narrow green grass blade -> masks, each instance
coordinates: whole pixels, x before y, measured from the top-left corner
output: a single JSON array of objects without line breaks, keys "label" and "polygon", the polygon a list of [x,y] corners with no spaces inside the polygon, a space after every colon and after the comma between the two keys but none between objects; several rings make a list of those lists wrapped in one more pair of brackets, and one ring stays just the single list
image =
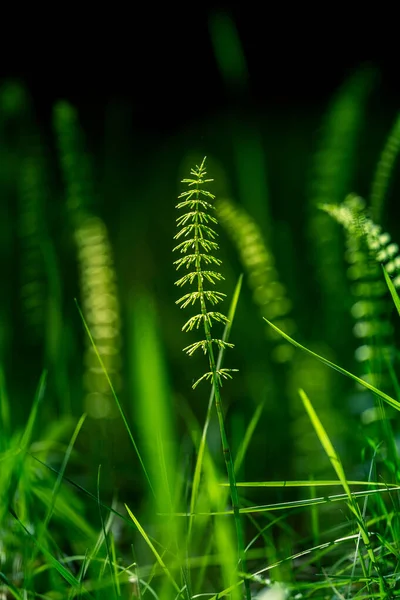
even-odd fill
[{"label": "narrow green grass blade", "polygon": [[351,492],[344,471],[342,464],[330,440],[309,399],[303,390],[299,390],[299,393],[304,405],[319,439],[336,473],[343,488],[351,501],[352,501]]},{"label": "narrow green grass blade", "polygon": [[349,487],[342,464],[324,428],[309,399],[303,390],[299,390],[299,393],[313,426],[322,445],[339,479],[348,498],[348,506],[355,517],[359,531],[369,558],[376,571],[380,581],[381,589],[386,590],[386,584],[381,574],[381,570],[374,553],[371,544],[370,536],[365,524],[364,520],[358,505],[354,498]]},{"label": "narrow green grass blade", "polygon": [[[14,600],[24,600],[23,598],[14,584],[8,580],[6,576],[1,572],[0,573],[0,583],[7,587],[7,591],[16,599]],[[4,596],[5,599],[8,596]]]},{"label": "narrow green grass blade", "polygon": [[398,295],[397,291],[387,271],[383,265],[382,267],[386,283],[390,292],[395,306],[399,315],[400,315],[400,299]]},{"label": "narrow green grass blade", "polygon": [[34,401],[28,421],[22,437],[20,445],[22,449],[26,449],[30,442],[33,432],[33,428],[37,418],[38,409],[41,402],[44,396],[47,380],[47,371],[45,370],[42,374],[39,382]]},{"label": "narrow green grass blade", "polygon": [[[251,440],[262,413],[264,407],[264,403],[259,403],[254,413],[252,418],[249,423],[242,441],[239,448],[234,462],[234,466],[235,472],[238,472],[242,464],[249,446]],[[237,486],[241,484],[236,483]]]},{"label": "narrow green grass blade", "polygon": [[71,588],[68,598],[68,600],[73,600],[81,591],[83,583],[83,579],[85,572],[87,560],[87,550],[81,562],[81,563],[77,577],[77,578],[80,583],[80,587],[78,590],[73,588],[72,590]]},{"label": "narrow green grass blade", "polygon": [[[64,457],[60,471],[52,491],[50,504],[48,506],[47,512],[43,521],[38,528],[38,532],[36,540],[36,546],[30,558],[29,564],[34,566],[36,559],[37,549],[42,543],[48,526],[54,511],[54,509],[61,485],[64,473],[77,438],[87,415],[83,415],[79,420],[77,425],[74,431]],[[27,570],[29,574],[29,566]]]},{"label": "narrow green grass blade", "polygon": [[117,598],[118,596],[117,586],[115,582],[115,572],[113,568],[110,549],[109,544],[108,536],[103,517],[101,504],[100,497],[100,481],[101,465],[99,465],[98,470],[97,485],[97,489],[98,507],[101,524],[102,531],[104,539],[106,550],[106,561],[109,565],[110,570],[111,574],[111,579],[113,583],[114,597]]},{"label": "narrow green grass blade", "polygon": [[[261,575],[274,569],[275,569],[284,562],[290,562],[303,557],[312,553],[326,549],[330,549],[347,542],[352,542],[357,539],[358,534],[354,534],[323,543],[286,557],[267,566],[250,575],[249,578],[257,581]],[[210,600],[218,600],[232,592],[235,586],[231,586],[226,588],[210,598]],[[313,590],[314,592],[319,589],[323,589],[330,586],[322,584],[320,586],[313,582]],[[241,585],[244,581],[239,581],[236,585]],[[347,577],[344,583],[347,584],[348,580]],[[271,596],[271,600],[275,599],[275,596]],[[380,594],[377,598],[383,598]],[[267,595],[266,600],[269,599]]]},{"label": "narrow green grass blade", "polygon": [[[154,296],[142,286],[135,293],[129,302],[129,330],[132,380],[131,381],[132,414],[137,426],[142,453],[155,493],[155,504],[151,498],[147,506],[149,512],[170,510],[172,514],[180,500],[182,487],[186,483],[177,468],[177,457],[175,423],[175,409],[172,389],[170,384],[163,340],[160,334],[161,330],[158,307]],[[160,524],[158,538],[161,545],[181,557],[181,579],[190,585],[185,568],[187,535],[183,530],[183,523],[174,519],[169,519]],[[167,582],[168,589],[165,593],[167,597],[171,593]],[[163,590],[160,590],[160,600],[163,598]]]},{"label": "narrow green grass blade", "polygon": [[[319,544],[320,536],[320,521],[317,506],[312,506],[310,510],[310,519],[311,531],[313,543],[315,545]],[[311,485],[309,489],[310,493],[310,498],[316,495],[316,485]],[[310,476],[310,483],[312,484],[314,480],[312,476]],[[320,568],[320,564],[317,566]]]},{"label": "narrow green grass blade", "polygon": [[[83,580],[91,563],[95,560],[104,541],[105,541],[104,532],[109,533],[111,528],[114,516],[112,507],[109,511],[109,516],[104,526],[100,531],[98,535],[95,543],[91,551],[86,550],[84,565],[82,565],[80,580]],[[99,494],[98,496],[97,503],[100,508],[104,508],[106,506],[100,501]],[[129,524],[132,524],[131,520],[129,520]],[[95,536],[90,536],[94,539]],[[119,587],[119,580],[118,585]]]},{"label": "narrow green grass blade", "polygon": [[112,563],[113,581],[116,591],[116,596],[119,597],[121,596],[121,590],[118,575],[116,550],[114,537],[111,533],[110,538],[110,543]]},{"label": "narrow green grass blade", "polygon": [[[64,475],[64,481],[68,482],[72,486],[84,494],[89,498],[97,503],[99,502],[95,495],[91,493],[91,492],[75,482],[75,481]],[[101,502],[101,506],[112,513],[119,517],[126,524],[131,527],[133,527],[131,520],[126,517],[121,513],[115,509]],[[40,459],[33,455],[30,455],[32,458],[51,471],[57,475],[59,472],[53,467],[40,460]],[[58,503],[62,502],[62,498],[58,498]],[[78,528],[83,529],[82,527],[77,524]],[[38,490],[33,490],[38,494],[39,487]]]},{"label": "narrow green grass blade", "polygon": [[[206,535],[206,540],[209,536],[212,541],[212,546],[220,557],[219,564],[221,575],[222,585],[227,586],[238,580],[238,557],[235,540],[235,535],[236,523],[230,519],[217,519],[212,522],[213,532],[212,536]],[[207,494],[210,508],[217,510],[221,510],[226,506],[229,495],[229,490],[221,489],[219,482],[219,476],[215,465],[209,452],[206,452],[204,459],[204,479],[203,488],[207,489]],[[243,598],[243,595],[238,588],[234,588],[231,600],[239,600]],[[206,571],[208,564],[205,560],[204,569]]]},{"label": "narrow green grass blade", "polygon": [[[207,434],[211,416],[211,412],[214,400],[214,386],[211,387],[207,413],[199,445],[196,463],[194,471],[190,504],[190,513],[194,515],[199,490],[201,474],[203,466]],[[227,315],[228,321],[225,326],[222,338],[223,342],[228,342],[241,290],[243,279],[242,273],[237,282],[232,298],[229,310]],[[217,361],[217,369],[221,369],[225,348],[220,348]],[[189,522],[189,540],[193,522],[191,516]]]},{"label": "narrow green grass blade", "polygon": [[147,290],[141,289],[132,299],[129,305],[130,321],[130,353],[132,357],[130,370],[132,374],[131,387],[132,407],[131,412],[140,433],[140,443],[154,491],[158,509],[166,504],[171,508],[174,503],[173,492],[177,487],[175,448],[173,442],[175,437],[173,417],[174,410],[163,345],[160,336],[160,326],[156,304],[152,296]]},{"label": "narrow green grass blade", "polygon": [[[47,371],[43,371],[39,381],[34,400],[28,420],[25,429],[19,442],[15,449],[15,453],[12,457],[7,470],[8,476],[5,481],[3,487],[0,491],[0,524],[10,504],[13,500],[24,469],[24,462],[31,440],[35,423],[37,418],[38,410],[40,404],[44,396],[47,378]],[[9,481],[6,480],[9,476]]]},{"label": "narrow green grass blade", "polygon": [[148,546],[154,555],[157,561],[161,568],[168,578],[180,596],[180,589],[163,560],[143,528],[139,522],[126,504],[125,503],[125,507],[129,515],[139,531]]},{"label": "narrow green grass blade", "polygon": [[[44,556],[48,562],[60,575],[66,581],[73,587],[77,587],[81,586],[80,581],[54,557],[30,532],[24,525],[12,509],[10,512],[27,535],[32,539]],[[93,597],[85,590],[82,591],[90,597]]]},{"label": "narrow green grass blade", "polygon": [[70,441],[61,466],[54,488],[53,488],[51,505],[49,508],[44,521],[43,528],[46,529],[51,518],[54,508],[55,504],[62,482],[65,471],[74,446],[77,438],[81,430],[86,418],[86,414],[82,415],[77,424]]},{"label": "narrow green grass blade", "polygon": [[0,458],[0,463],[2,462],[6,462],[13,458],[22,453],[22,449],[17,447],[13,447],[8,450],[4,452],[1,453]]},{"label": "narrow green grass blade", "polygon": [[[258,513],[281,510],[300,508],[321,504],[336,502],[348,501],[348,493],[343,493],[334,495],[311,498],[300,500],[277,503],[240,508],[239,510],[240,514]],[[368,496],[372,496],[376,494],[384,494],[394,492],[400,490],[400,486],[385,488],[352,492],[351,494],[353,498],[363,498]],[[195,515],[204,516],[224,516],[233,514],[232,510],[227,511],[209,512],[208,513],[196,512]],[[189,517],[189,514],[185,512],[180,513],[175,513],[176,516],[185,517]]]},{"label": "narrow green grass blade", "polygon": [[127,420],[112,383],[96,345],[92,335],[82,312],[76,299],[75,298],[76,305],[86,331],[92,345],[97,358],[109,385],[111,391],[130,439],[138,458],[150,488],[154,496],[154,491],[149,477],[140,453]]},{"label": "narrow green grass blade", "polygon": [[[340,486],[342,485],[340,480],[297,480],[295,481],[280,481],[258,482],[237,482],[237,487],[276,487],[280,488],[303,487],[307,488],[317,487]],[[348,480],[348,485],[369,485],[377,487],[387,488],[389,486],[396,486],[395,482],[391,484],[385,483],[368,481]],[[228,483],[224,482],[220,484],[221,486],[228,487]]]},{"label": "narrow green grass blade", "polygon": [[[69,502],[69,496],[59,495],[57,498],[57,502],[53,506],[53,495],[51,491],[36,484],[32,489],[32,495],[57,516],[70,526],[74,527],[84,535],[88,541],[95,538],[95,531],[84,516],[78,513]],[[67,478],[64,477],[64,481],[68,481]]]},{"label": "narrow green grass blade", "polygon": [[303,346],[285,333],[265,318],[263,319],[278,333],[296,347],[316,358],[333,369],[355,381],[359,384],[371,391],[397,410],[400,410],[400,402],[399,402],[388,395],[367,382],[337,365],[327,359]]}]

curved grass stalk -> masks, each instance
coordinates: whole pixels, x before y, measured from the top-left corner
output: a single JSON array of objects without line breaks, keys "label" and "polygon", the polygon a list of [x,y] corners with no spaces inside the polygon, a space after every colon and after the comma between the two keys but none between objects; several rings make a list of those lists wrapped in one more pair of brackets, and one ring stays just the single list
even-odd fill
[{"label": "curved grass stalk", "polygon": [[389,134],[377,165],[371,191],[371,207],[373,218],[378,221],[381,221],[385,198],[386,197],[394,165],[400,151],[400,114],[399,114]]},{"label": "curved grass stalk", "polygon": [[265,319],[267,323],[288,341],[294,345],[297,348],[316,358],[326,365],[351,379],[365,388],[369,390],[388,404],[400,412],[400,402],[371,384],[322,356],[310,350],[289,336],[281,330],[280,330],[272,323]]},{"label": "curved grass stalk", "polygon": [[[228,318],[220,312],[208,311],[208,304],[217,305],[226,294],[204,289],[205,282],[213,284],[224,277],[214,270],[203,269],[203,264],[219,266],[222,261],[214,257],[212,253],[219,248],[215,241],[217,234],[211,226],[219,222],[210,212],[215,209],[211,201],[215,196],[202,187],[213,180],[206,178],[205,157],[200,165],[191,170],[192,178],[183,179],[181,183],[187,183],[190,189],[180,194],[177,209],[184,209],[188,211],[177,219],[178,232],[173,238],[177,240],[184,238],[173,250],[185,255],[174,262],[176,268],[186,267],[188,272],[175,283],[180,287],[186,284],[197,283],[197,290],[181,297],[176,303],[182,307],[196,303],[200,304],[200,312],[185,323],[182,328],[183,331],[189,331],[202,325],[206,338],[185,348],[186,353],[191,355],[200,348],[208,356],[209,370],[194,383],[193,389],[203,380],[211,381],[214,391],[216,408],[220,431],[223,454],[229,481],[231,498],[237,537],[240,570],[247,571],[243,528],[239,512],[239,501],[234,466],[227,438],[222,405],[221,390],[223,379],[231,379],[234,369],[218,368],[213,347],[224,348],[232,347],[232,344],[212,336],[211,329],[215,322],[228,323]],[[245,586],[247,600],[251,598],[248,581]]]}]

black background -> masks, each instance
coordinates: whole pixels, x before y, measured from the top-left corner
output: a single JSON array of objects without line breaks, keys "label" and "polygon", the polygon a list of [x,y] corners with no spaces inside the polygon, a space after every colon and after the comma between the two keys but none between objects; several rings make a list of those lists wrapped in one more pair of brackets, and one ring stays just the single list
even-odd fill
[{"label": "black background", "polygon": [[[85,4],[61,5],[28,15],[21,5],[21,14],[12,16],[3,14],[0,47],[1,51],[0,80],[15,77],[23,80],[31,91],[39,116],[46,119],[55,101],[62,98],[70,101],[95,118],[109,101],[119,99],[132,101],[137,126],[151,133],[170,133],[196,118],[217,112],[233,103],[248,103],[289,111],[314,112],[324,106],[349,73],[361,65],[370,64],[378,68],[381,77],[379,98],[388,110],[398,107],[399,99],[396,60],[396,37],[391,31],[391,13],[382,5],[377,15],[353,5],[336,5],[319,8],[270,3],[229,5],[214,3],[176,5],[147,3],[108,4],[103,7]],[[210,14],[222,11],[231,14],[239,32],[249,72],[249,95],[233,99],[226,91],[214,57],[208,26]]]}]

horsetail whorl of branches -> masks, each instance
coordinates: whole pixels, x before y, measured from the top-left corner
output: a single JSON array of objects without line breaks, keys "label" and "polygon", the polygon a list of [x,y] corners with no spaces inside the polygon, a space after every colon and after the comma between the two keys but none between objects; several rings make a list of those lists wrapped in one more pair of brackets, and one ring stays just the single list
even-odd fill
[{"label": "horsetail whorl of branches", "polygon": [[220,386],[223,379],[231,378],[231,372],[237,369],[217,369],[214,358],[213,345],[222,348],[233,347],[233,345],[211,335],[211,329],[214,322],[227,323],[228,319],[224,314],[208,309],[208,305],[216,306],[227,295],[214,290],[204,290],[204,284],[213,284],[224,279],[223,275],[214,269],[223,262],[212,254],[219,248],[215,240],[218,235],[211,225],[219,224],[216,218],[212,213],[215,209],[211,201],[216,197],[203,187],[214,180],[207,179],[205,166],[206,156],[201,163],[191,170],[192,178],[185,178],[181,182],[188,184],[189,189],[181,193],[178,198],[182,200],[176,206],[177,210],[184,209],[185,213],[176,219],[179,230],[173,239],[182,240],[173,250],[185,255],[174,262],[177,270],[183,267],[189,271],[174,283],[180,288],[187,284],[196,286],[194,290],[182,296],[175,302],[183,308],[198,303],[200,309],[199,313],[189,318],[181,329],[187,331],[198,329],[203,325],[206,339],[195,342],[183,349],[190,356],[199,349],[209,356],[210,371],[206,373],[193,384],[194,389],[202,379],[216,380]]}]

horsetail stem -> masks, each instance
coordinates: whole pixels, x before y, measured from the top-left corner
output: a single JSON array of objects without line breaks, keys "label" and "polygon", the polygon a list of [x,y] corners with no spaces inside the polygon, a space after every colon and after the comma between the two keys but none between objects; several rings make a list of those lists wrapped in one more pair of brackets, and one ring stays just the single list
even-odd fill
[{"label": "horsetail stem", "polygon": [[[211,329],[214,322],[226,323],[229,319],[222,313],[208,310],[207,304],[216,305],[224,299],[225,294],[212,290],[204,290],[204,282],[212,284],[225,279],[218,271],[203,269],[203,265],[220,266],[222,261],[211,254],[219,248],[215,240],[217,234],[209,224],[218,224],[217,218],[209,212],[216,210],[210,201],[216,197],[201,186],[214,180],[206,179],[205,156],[201,164],[190,170],[193,178],[183,179],[181,183],[187,183],[190,189],[181,193],[178,198],[183,200],[177,204],[176,209],[188,209],[186,213],[177,218],[177,225],[180,229],[173,239],[187,238],[175,247],[173,250],[185,255],[174,262],[177,269],[184,267],[193,269],[174,283],[180,287],[186,284],[196,284],[196,290],[182,296],[176,303],[184,308],[197,302],[200,304],[200,313],[188,319],[181,329],[184,331],[198,330],[203,323],[205,338],[184,348],[188,355],[192,355],[198,348],[208,355],[209,371],[204,374],[193,384],[194,389],[203,379],[210,380],[214,389],[215,403],[218,419],[223,453],[228,477],[237,538],[239,558],[239,567],[242,572],[247,572],[243,529],[239,509],[239,500],[233,463],[227,438],[222,406],[221,390],[222,380],[232,378],[231,372],[238,370],[217,368],[214,352],[214,345],[220,348],[233,347],[233,344],[212,337]],[[247,600],[251,599],[249,583],[246,578],[244,582]]]}]

